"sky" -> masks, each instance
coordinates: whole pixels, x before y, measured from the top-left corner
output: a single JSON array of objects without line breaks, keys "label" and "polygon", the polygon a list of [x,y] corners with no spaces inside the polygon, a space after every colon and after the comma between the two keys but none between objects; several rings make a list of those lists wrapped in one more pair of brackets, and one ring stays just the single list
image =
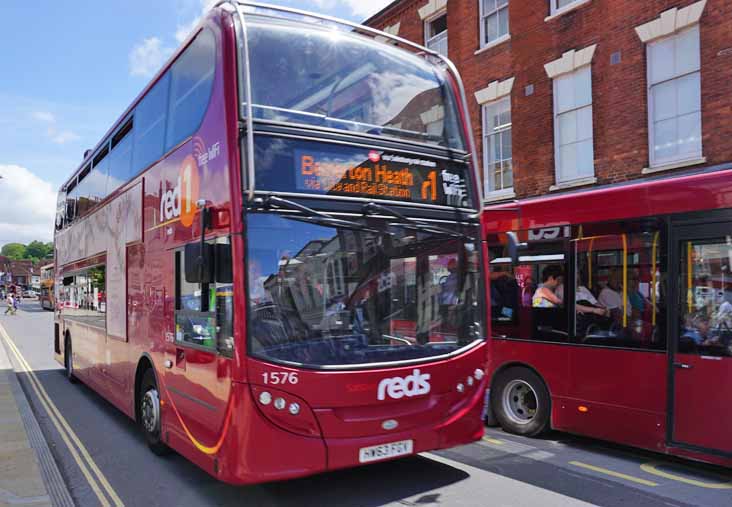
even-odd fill
[{"label": "sky", "polygon": [[[0,34],[0,188],[0,245],[11,242],[52,241],[57,189],[78,166],[86,149],[94,147],[186,36],[205,12],[217,0],[126,0],[122,2],[105,2],[85,0],[50,1],[3,0],[0,10],[3,27]],[[388,5],[391,0],[270,0],[265,3],[289,6],[359,22]]]}]

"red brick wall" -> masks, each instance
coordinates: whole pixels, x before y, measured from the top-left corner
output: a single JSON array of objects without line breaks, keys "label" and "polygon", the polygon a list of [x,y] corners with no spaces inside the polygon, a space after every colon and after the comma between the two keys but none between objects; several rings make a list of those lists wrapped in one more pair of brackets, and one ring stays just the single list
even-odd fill
[{"label": "red brick wall", "polygon": [[[514,188],[519,198],[545,194],[555,182],[552,83],[545,72],[544,64],[561,57],[564,52],[597,44],[592,64],[593,110],[595,173],[599,185],[643,177],[641,170],[649,165],[645,45],[641,41],[633,28],[656,18],[664,11],[673,7],[683,8],[696,0],[593,0],[575,10],[549,21],[544,20],[549,14],[549,0],[511,0],[509,8],[510,40],[476,55],[479,45],[479,0],[448,0],[448,56],[455,62],[462,75],[467,92],[477,149],[482,151],[480,108],[473,95],[492,81],[515,77],[512,93]],[[732,0],[708,0],[700,22],[702,98],[702,144],[707,167],[732,160],[732,32]],[[399,36],[424,43],[423,24],[417,12],[427,0],[403,0],[367,22],[378,29],[401,21]],[[620,51],[622,60],[619,64],[610,65],[611,54]],[[525,87],[531,83],[534,87],[533,95],[525,96]],[[478,156],[482,166],[482,152]]]}]

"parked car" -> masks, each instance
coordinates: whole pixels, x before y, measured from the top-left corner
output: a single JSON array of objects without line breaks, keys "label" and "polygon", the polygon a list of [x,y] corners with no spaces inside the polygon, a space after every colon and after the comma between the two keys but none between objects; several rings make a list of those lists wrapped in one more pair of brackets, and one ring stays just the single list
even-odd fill
[{"label": "parked car", "polygon": [[22,292],[22,296],[28,298],[33,298],[37,297],[38,294],[32,289],[27,289]]}]

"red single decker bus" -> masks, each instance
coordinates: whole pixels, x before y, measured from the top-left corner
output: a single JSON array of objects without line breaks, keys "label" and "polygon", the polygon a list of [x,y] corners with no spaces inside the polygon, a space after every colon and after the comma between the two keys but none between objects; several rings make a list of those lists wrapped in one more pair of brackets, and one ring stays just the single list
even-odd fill
[{"label": "red single decker bus", "polygon": [[498,422],[506,431],[533,436],[550,428],[726,466],[732,466],[732,406],[728,406],[732,377],[732,166],[728,164],[696,172],[554,196],[531,199],[485,209],[483,219],[490,254],[491,338],[489,342],[490,422]]},{"label": "red single decker bus", "polygon": [[238,484],[285,479],[467,443],[482,437],[487,295],[478,188],[464,90],[453,66],[429,50],[371,29],[296,10],[224,1],[214,8],[61,188],[55,239],[57,303],[55,355],[70,377],[82,380],[140,424],[152,451],[160,454],[171,447],[223,482]]}]

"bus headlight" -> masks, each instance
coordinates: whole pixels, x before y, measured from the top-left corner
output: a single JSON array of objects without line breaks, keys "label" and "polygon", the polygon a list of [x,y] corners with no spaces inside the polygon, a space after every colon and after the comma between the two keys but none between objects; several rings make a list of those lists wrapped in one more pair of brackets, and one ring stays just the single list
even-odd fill
[{"label": "bus headlight", "polygon": [[291,393],[267,386],[250,385],[252,399],[256,404],[262,415],[274,425],[289,432],[310,437],[318,437],[322,436],[321,430],[315,414],[304,399]]},{"label": "bus headlight", "polygon": [[270,393],[266,391],[260,393],[259,398],[259,402],[263,405],[269,405],[272,400],[272,397]]}]

